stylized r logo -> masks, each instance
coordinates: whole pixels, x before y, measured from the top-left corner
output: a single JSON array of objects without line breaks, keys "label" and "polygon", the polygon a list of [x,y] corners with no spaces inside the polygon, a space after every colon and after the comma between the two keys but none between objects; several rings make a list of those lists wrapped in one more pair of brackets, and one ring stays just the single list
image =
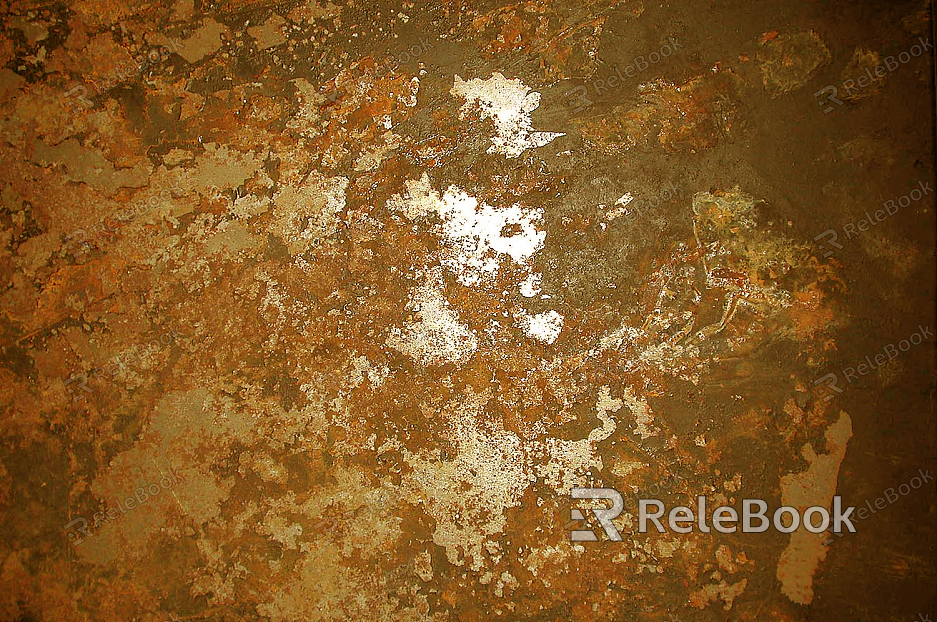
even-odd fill
[{"label": "stylized r logo", "polygon": [[[837,393],[843,393],[843,389],[836,384],[838,378],[834,373],[829,373],[814,382],[814,385],[817,386],[825,382],[827,389],[831,389]],[[823,402],[829,402],[834,396],[828,390],[823,398]]]},{"label": "stylized r logo", "polygon": [[573,113],[578,113],[594,103],[587,95],[587,91],[586,87],[580,85],[566,92],[565,95],[568,99],[566,101],[567,106],[571,108]]},{"label": "stylized r logo", "polygon": [[[817,241],[821,250],[825,250],[824,254],[824,258],[827,258],[833,255],[835,251],[827,248],[826,244],[841,250],[843,246],[837,242],[838,237],[834,229],[829,229],[814,237],[814,241]],[[819,240],[824,237],[825,243]]]},{"label": "stylized r logo", "polygon": [[[839,105],[843,105],[843,102],[837,98],[838,90],[832,85],[829,85],[814,93],[814,96],[818,98],[818,104],[821,106],[828,102],[834,102]],[[823,109],[823,113],[826,114],[834,110],[834,106],[830,105]],[[821,94],[827,94],[826,101],[819,99]]]},{"label": "stylized r logo", "polygon": [[[606,499],[611,501],[611,507],[606,509],[595,508],[591,510],[603,528],[609,540],[621,542],[622,538],[612,520],[620,515],[624,508],[624,502],[620,492],[610,488],[571,488],[571,499]],[[598,541],[595,533],[591,530],[573,530],[570,535],[571,541],[577,542],[586,541]],[[581,510],[573,508],[571,512],[571,520],[584,520],[585,518]]]}]

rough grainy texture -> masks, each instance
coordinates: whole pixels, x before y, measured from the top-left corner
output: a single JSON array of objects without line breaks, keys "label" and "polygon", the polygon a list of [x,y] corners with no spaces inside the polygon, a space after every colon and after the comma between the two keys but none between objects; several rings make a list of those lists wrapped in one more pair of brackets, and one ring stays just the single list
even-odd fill
[{"label": "rough grainy texture", "polygon": [[[167,620],[910,620],[935,611],[935,493],[930,481],[861,521],[855,533],[640,533],[633,503],[614,521],[624,540],[608,541],[594,520],[572,522],[570,488],[596,486],[680,506],[706,495],[710,508],[754,498],[797,507],[866,504],[934,466],[933,335],[898,344],[934,320],[934,213],[933,174],[933,78],[929,3],[695,2],[662,7],[642,0],[376,4],[322,0],[10,1],[0,11],[0,274],[0,403],[0,621]],[[571,542],[571,529],[599,532],[598,542]],[[872,217],[890,199],[902,209]]]}]

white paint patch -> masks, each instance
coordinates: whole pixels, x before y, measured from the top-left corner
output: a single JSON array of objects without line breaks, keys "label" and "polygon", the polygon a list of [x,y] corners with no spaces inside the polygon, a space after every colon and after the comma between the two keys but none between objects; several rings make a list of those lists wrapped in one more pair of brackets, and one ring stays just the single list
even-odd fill
[{"label": "white paint patch", "polygon": [[542,277],[541,273],[535,273],[531,272],[528,276],[521,284],[520,289],[520,293],[524,296],[530,298],[536,296],[541,290],[540,285]]},{"label": "white paint patch", "polygon": [[419,320],[408,325],[406,333],[402,334],[399,330],[394,330],[387,340],[387,344],[410,356],[424,365],[441,365],[447,363],[459,363],[465,361],[478,347],[477,337],[468,327],[460,322],[457,314],[450,307],[442,292],[442,281],[438,271],[429,275],[425,283],[411,294],[411,305],[417,312]]},{"label": "white paint patch", "polygon": [[[484,278],[497,272],[504,254],[520,265],[525,265],[532,255],[542,248],[546,233],[537,230],[534,223],[542,218],[542,210],[524,208],[518,205],[505,208],[496,208],[479,202],[456,186],[450,186],[442,196],[433,189],[428,175],[424,172],[419,180],[409,180],[405,182],[406,191],[405,195],[394,195],[388,202],[388,207],[414,221],[435,211],[442,221],[440,235],[448,251],[441,263],[454,272],[461,283],[469,286],[477,284]],[[523,291],[532,291],[539,281],[540,276],[531,274],[525,282],[528,287]]]},{"label": "white paint patch", "polygon": [[[451,271],[462,285],[472,286],[491,281],[506,257],[526,270],[526,276],[518,285],[520,294],[530,299],[541,292],[542,274],[531,270],[530,258],[543,247],[547,232],[537,230],[535,223],[542,218],[542,210],[526,208],[516,204],[506,208],[498,208],[482,203],[456,186],[451,184],[442,196],[434,190],[427,174],[423,173],[419,180],[409,180],[405,182],[406,191],[389,199],[387,207],[414,222],[432,213],[437,213],[441,221],[438,232],[443,246],[440,263]],[[533,316],[522,310],[517,322],[528,336],[549,344],[555,342],[563,327],[564,317],[553,310]],[[499,328],[494,321],[487,331],[490,339],[494,340]],[[423,341],[430,342],[441,338],[427,336]],[[477,346],[473,335],[472,350]]]},{"label": "white paint patch", "polygon": [[425,216],[430,213],[439,211],[442,202],[439,193],[432,188],[428,174],[424,172],[419,180],[405,180],[406,193],[402,195],[394,195],[389,199],[387,204],[389,208],[402,214],[412,221]]},{"label": "white paint patch", "polygon": [[506,79],[500,72],[495,72],[488,80],[474,79],[464,82],[459,75],[455,76],[454,87],[449,91],[452,95],[462,97],[465,101],[460,110],[460,118],[464,118],[477,102],[483,116],[494,120],[497,136],[492,137],[492,147],[488,148],[488,153],[498,153],[510,158],[516,158],[528,148],[540,147],[565,134],[550,132],[533,132],[530,113],[538,107],[540,102],[540,93],[532,91],[518,79]]},{"label": "white paint patch", "polygon": [[[460,281],[467,286],[477,284],[484,275],[493,275],[498,269],[501,255],[508,255],[518,264],[524,265],[530,257],[542,247],[547,233],[538,231],[533,223],[541,218],[542,210],[521,208],[518,204],[507,208],[497,208],[481,203],[454,185],[450,186],[443,197],[438,211],[443,220],[442,233],[452,252],[451,256],[443,260],[443,264],[456,272]],[[512,230],[513,235],[502,235],[509,226]]]},{"label": "white paint patch", "polygon": [[654,426],[654,420],[653,413],[646,399],[642,396],[637,396],[630,387],[626,387],[623,396],[624,403],[628,406],[635,418],[635,431],[644,440],[659,433],[660,429]]},{"label": "white paint patch", "polygon": [[408,107],[414,107],[417,103],[417,97],[420,87],[420,82],[418,77],[413,77],[410,81],[409,85],[410,95],[406,98],[399,96],[397,98],[399,102]]},{"label": "white paint patch", "polygon": [[618,199],[614,204],[620,207],[606,211],[606,220],[611,221],[626,213],[626,206],[634,200],[634,195],[628,192]]},{"label": "white paint patch", "polygon": [[548,344],[554,343],[563,328],[564,317],[554,310],[534,315],[530,315],[523,311],[519,318],[526,334],[533,338]]}]

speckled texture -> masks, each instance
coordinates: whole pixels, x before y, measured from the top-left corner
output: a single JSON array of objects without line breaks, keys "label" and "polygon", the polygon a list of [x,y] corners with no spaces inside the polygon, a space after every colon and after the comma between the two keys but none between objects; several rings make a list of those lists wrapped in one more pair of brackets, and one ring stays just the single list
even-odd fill
[{"label": "speckled texture", "polygon": [[[388,4],[241,1],[109,2],[5,5],[0,43],[0,241],[3,427],[0,442],[0,619],[17,621],[162,620],[911,620],[934,604],[935,494],[930,484],[864,521],[859,532],[827,543],[825,534],[639,533],[633,504],[615,521],[624,541],[570,542],[571,487],[602,486],[678,505],[705,494],[712,506],[757,497],[778,504],[829,506],[834,493],[857,506],[933,466],[933,338],[849,383],[841,373],[934,321],[934,199],[930,193],[863,233],[846,237],[843,228],[933,178],[930,51],[825,112],[818,90],[862,73],[930,35],[930,6],[688,3],[667,8],[638,1]],[[838,372],[843,393],[830,393],[818,379]],[[837,247],[819,245],[817,235],[837,229]]]}]

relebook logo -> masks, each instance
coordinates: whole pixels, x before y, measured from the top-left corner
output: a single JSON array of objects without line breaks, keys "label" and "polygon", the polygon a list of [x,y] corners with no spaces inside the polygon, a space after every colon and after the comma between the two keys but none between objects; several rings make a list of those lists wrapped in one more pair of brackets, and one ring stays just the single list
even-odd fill
[{"label": "relebook logo", "polygon": [[[713,529],[720,533],[735,533],[739,528],[737,524],[741,519],[741,532],[746,533],[765,533],[772,525],[778,532],[787,533],[795,531],[803,524],[804,528],[811,533],[821,533],[828,530],[839,534],[844,526],[854,534],[855,528],[849,517],[856,508],[852,506],[843,509],[840,495],[833,497],[832,515],[826,507],[812,506],[802,511],[791,506],[781,506],[774,511],[770,520],[767,515],[768,504],[762,499],[743,499],[741,517],[735,508],[728,506],[717,507],[711,514],[711,527],[707,520],[706,496],[697,496],[696,511],[687,506],[672,507],[667,515],[667,525],[671,531],[678,533],[690,533],[697,527],[701,533],[709,533]],[[621,541],[622,537],[612,520],[624,510],[624,502],[620,492],[610,488],[571,488],[571,499],[604,499],[612,502],[609,508],[594,508],[590,510],[611,541]],[[638,508],[640,533],[647,533],[649,522],[661,533],[667,532],[661,520],[665,512],[664,502],[656,499],[640,499]],[[571,542],[598,541],[595,533],[588,529],[576,529],[570,533]],[[573,507],[570,518],[575,521],[586,520],[582,510]]]}]

